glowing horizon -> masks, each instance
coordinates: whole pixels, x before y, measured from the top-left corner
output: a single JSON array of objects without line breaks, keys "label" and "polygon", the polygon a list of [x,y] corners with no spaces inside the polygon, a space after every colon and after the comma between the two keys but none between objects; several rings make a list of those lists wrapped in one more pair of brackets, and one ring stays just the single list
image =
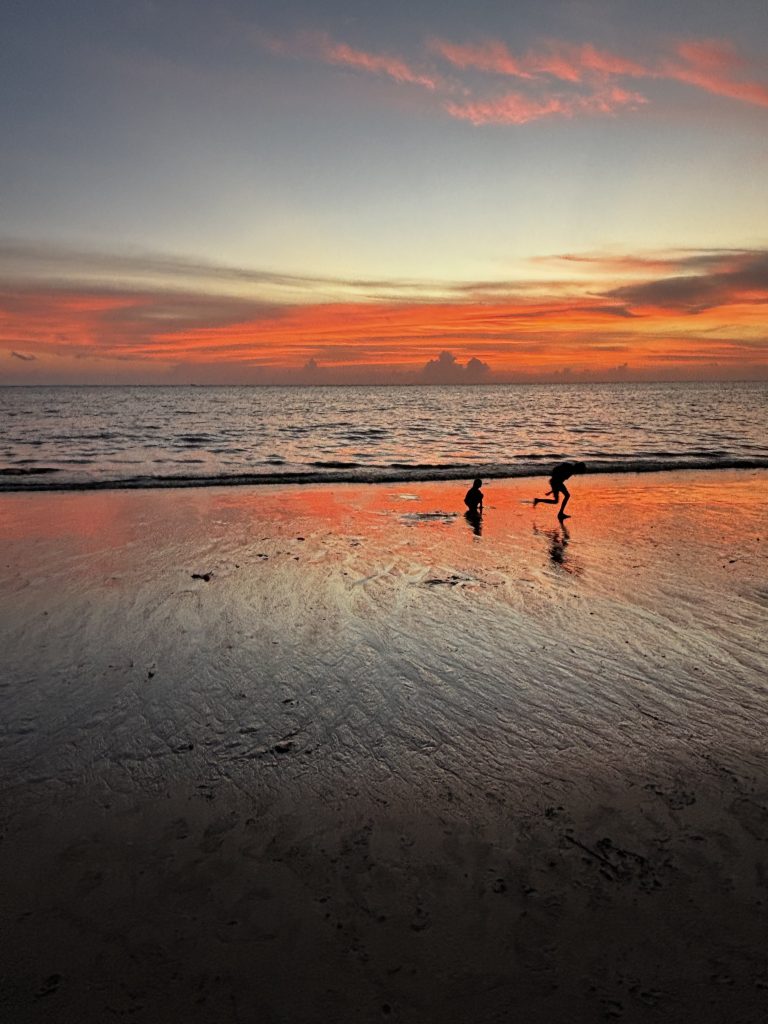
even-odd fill
[{"label": "glowing horizon", "polygon": [[[383,282],[310,280],[240,270],[164,260],[153,268],[163,285],[134,287],[60,280],[55,287],[32,276],[3,297],[5,309],[0,334],[19,366],[15,380],[34,381],[38,360],[118,363],[116,378],[142,370],[148,383],[218,364],[236,383],[241,373],[251,382],[326,382],[334,370],[357,382],[391,380],[544,380],[575,373],[586,379],[664,379],[733,377],[734,372],[755,379],[766,379],[764,332],[768,251],[728,251],[626,255],[570,254],[545,262],[566,264],[569,275],[544,281],[454,283],[394,282],[388,292]],[[136,258],[135,278],[146,272],[149,261]],[[130,279],[130,260],[117,261],[123,278]],[[207,282],[207,290],[190,290],[190,281]],[[86,278],[89,266],[106,256],[83,259]],[[280,294],[286,290],[304,301],[286,301]],[[222,289],[222,284],[237,285],[237,294]],[[330,294],[318,300],[318,288]]]}]

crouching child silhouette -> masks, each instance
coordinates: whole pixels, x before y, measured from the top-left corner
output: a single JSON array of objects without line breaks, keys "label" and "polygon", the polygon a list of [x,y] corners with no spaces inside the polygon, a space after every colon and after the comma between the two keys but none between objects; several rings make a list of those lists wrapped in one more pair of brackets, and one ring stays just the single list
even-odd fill
[{"label": "crouching child silhouette", "polygon": [[482,514],[483,506],[483,493],[480,489],[482,485],[482,479],[476,478],[473,483],[472,487],[468,490],[465,496],[464,501],[470,513],[475,514]]},{"label": "crouching child silhouette", "polygon": [[533,498],[534,508],[538,503],[557,504],[560,500],[560,495],[562,494],[562,503],[557,516],[561,521],[571,517],[564,512],[570,498],[570,493],[565,485],[564,481],[573,475],[582,474],[587,470],[584,462],[564,462],[554,467],[549,481],[551,490],[546,493],[552,498]]},{"label": "crouching child silhouette", "polygon": [[466,493],[464,500],[467,509],[465,516],[468,523],[472,528],[475,535],[480,537],[482,530],[483,494],[481,490],[482,480],[476,477],[472,486]]}]

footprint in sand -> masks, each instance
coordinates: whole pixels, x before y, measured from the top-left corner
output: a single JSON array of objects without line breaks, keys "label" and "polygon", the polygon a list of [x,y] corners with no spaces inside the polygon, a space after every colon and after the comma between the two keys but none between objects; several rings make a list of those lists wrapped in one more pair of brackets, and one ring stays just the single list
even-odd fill
[{"label": "footprint in sand", "polygon": [[40,988],[37,992],[35,998],[40,999],[55,994],[63,977],[59,974],[52,974],[46,978]]}]

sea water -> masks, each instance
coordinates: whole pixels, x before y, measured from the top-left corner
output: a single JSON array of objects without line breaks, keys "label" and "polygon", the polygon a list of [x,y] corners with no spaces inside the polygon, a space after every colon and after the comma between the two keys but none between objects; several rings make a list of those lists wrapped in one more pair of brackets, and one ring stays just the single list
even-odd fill
[{"label": "sea water", "polygon": [[708,467],[768,467],[768,382],[739,383],[324,387],[208,387],[164,386],[0,387],[0,490],[211,485],[288,482],[367,481],[532,475],[545,473],[549,465],[567,459],[584,460],[592,471],[629,471]]}]

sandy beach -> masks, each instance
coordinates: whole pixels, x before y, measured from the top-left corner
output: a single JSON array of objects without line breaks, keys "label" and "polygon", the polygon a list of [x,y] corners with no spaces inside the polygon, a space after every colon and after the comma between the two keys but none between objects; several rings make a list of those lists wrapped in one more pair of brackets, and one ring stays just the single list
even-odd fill
[{"label": "sandy beach", "polygon": [[481,533],[462,516],[463,483],[225,488],[0,495],[1,907],[0,1019],[10,1024],[130,1021],[140,1024],[308,1024],[312,1022],[676,1022],[758,1024],[768,1019],[768,937],[767,544],[768,470],[586,476],[573,481],[570,520],[561,528],[551,507],[531,507],[542,480],[489,480]]}]

